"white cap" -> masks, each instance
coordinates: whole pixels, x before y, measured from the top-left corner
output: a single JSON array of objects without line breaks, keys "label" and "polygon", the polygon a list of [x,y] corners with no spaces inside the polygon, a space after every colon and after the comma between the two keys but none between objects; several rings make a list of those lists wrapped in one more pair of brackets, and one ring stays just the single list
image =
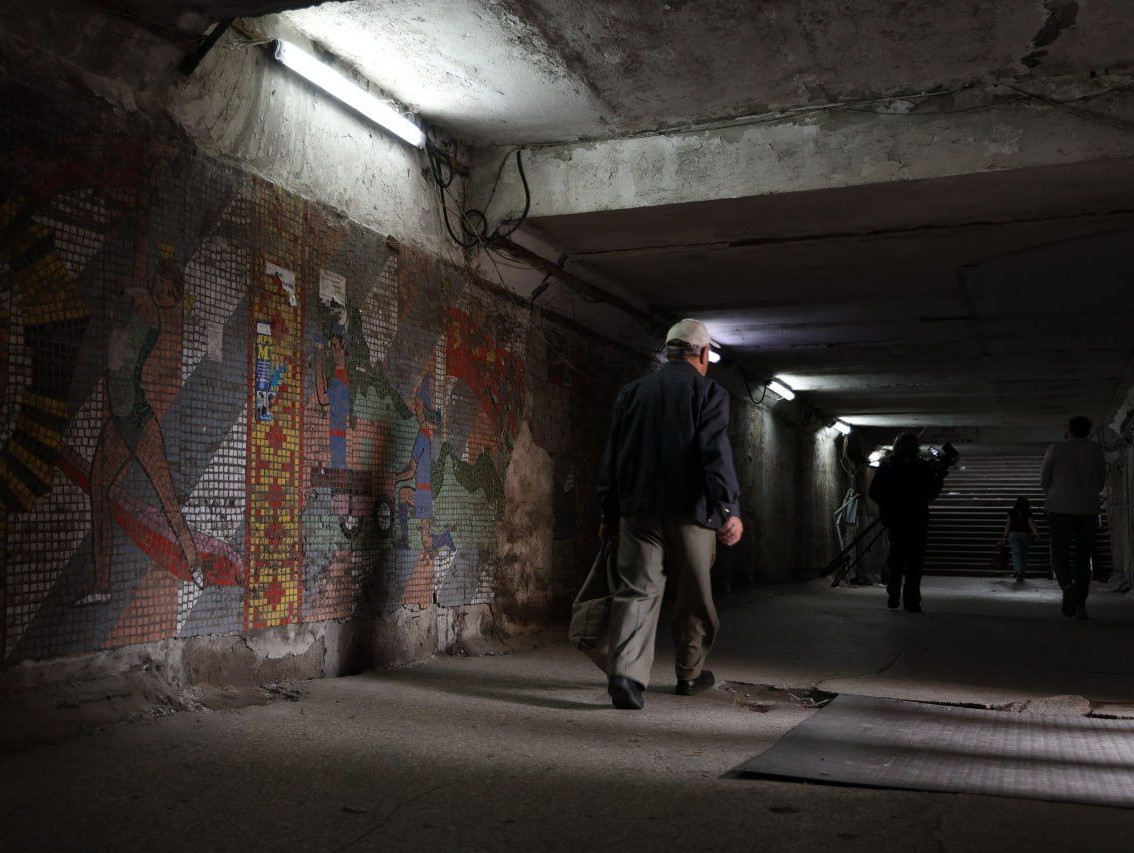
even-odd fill
[{"label": "white cap", "polygon": [[679,321],[668,330],[666,337],[667,346],[671,341],[682,341],[698,352],[704,347],[719,348],[719,343],[712,339],[706,325],[701,321],[687,318]]}]

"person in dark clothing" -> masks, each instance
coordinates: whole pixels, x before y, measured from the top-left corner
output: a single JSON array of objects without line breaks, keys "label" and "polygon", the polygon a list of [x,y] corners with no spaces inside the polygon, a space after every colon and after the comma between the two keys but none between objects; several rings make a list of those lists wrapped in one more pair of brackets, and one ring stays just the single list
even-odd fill
[{"label": "person in dark clothing", "polygon": [[715,676],[703,666],[719,624],[709,581],[717,544],[734,545],[743,533],[739,502],[739,488],[727,432],[729,420],[728,392],[706,376],[712,340],[704,323],[683,319],[667,332],[667,365],[623,388],[617,396],[609,438],[597,483],[602,515],[600,539],[617,541],[618,580],[611,609],[608,664],[609,691],[615,708],[642,709],[654,654],[654,639],[667,577],[676,586],[671,631],[674,638],[678,695],[691,695],[713,686]]},{"label": "person in dark clothing", "polygon": [[1034,537],[1038,538],[1039,534],[1033,516],[1029,499],[1025,496],[1020,496],[1016,500],[1006,519],[1004,538],[1010,545],[1014,577],[1017,582],[1023,582],[1028,560],[1028,550]]},{"label": "person in dark clothing", "polygon": [[879,505],[883,525],[887,528],[890,541],[888,589],[888,607],[896,610],[901,603],[908,612],[921,612],[921,597],[920,588],[929,516],[929,504],[940,495],[944,476],[919,455],[919,444],[916,434],[907,432],[898,436],[894,443],[892,453],[877,469],[868,496]]}]

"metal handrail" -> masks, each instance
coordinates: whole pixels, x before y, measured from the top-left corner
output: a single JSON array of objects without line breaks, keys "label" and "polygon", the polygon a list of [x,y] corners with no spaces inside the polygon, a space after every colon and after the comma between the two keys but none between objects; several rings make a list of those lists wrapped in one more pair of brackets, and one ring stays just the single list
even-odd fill
[{"label": "metal handrail", "polygon": [[880,530],[864,547],[861,554],[857,554],[852,558],[851,553],[859,544],[881,524],[881,518],[878,517],[866,527],[829,562],[822,573],[824,577],[834,571],[838,570],[832,582],[831,587],[837,587],[856,564],[861,560],[862,554],[867,553],[884,531]]}]

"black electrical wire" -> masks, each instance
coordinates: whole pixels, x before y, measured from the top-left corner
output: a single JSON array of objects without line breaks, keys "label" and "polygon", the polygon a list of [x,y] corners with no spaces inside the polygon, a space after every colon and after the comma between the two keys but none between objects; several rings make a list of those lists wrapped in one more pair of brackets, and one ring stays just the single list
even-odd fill
[{"label": "black electrical wire", "polygon": [[513,233],[523,224],[527,217],[530,209],[531,195],[530,190],[523,167],[521,155],[521,150],[517,149],[515,153],[518,172],[525,192],[525,199],[524,208],[520,216],[513,224],[510,228],[503,232],[499,232],[499,225],[493,233],[492,238],[499,238],[503,239],[508,237]]},{"label": "black electrical wire", "polygon": [[[497,258],[524,261],[510,256],[506,239],[521,227],[529,215],[531,204],[531,191],[522,162],[522,148],[515,149],[516,164],[525,195],[524,207],[519,217],[507,228],[502,230],[499,224],[489,233],[485,210],[464,207],[448,190],[454,179],[454,171],[442,149],[429,142],[425,149],[429,162],[429,173],[438,187],[442,216],[445,228],[453,242],[470,254],[473,250],[483,251],[501,278]],[[446,194],[451,199],[461,219],[462,237],[458,235],[452,224]],[[504,166],[512,151],[501,162],[489,198],[493,197]],[[639,317],[634,316],[635,322],[644,330],[652,335],[655,331]],[[602,303],[607,300],[593,298],[580,291],[579,296],[587,303]]]},{"label": "black electrical wire", "polygon": [[[759,399],[756,399],[746,372],[737,362],[731,366],[740,374],[744,383],[749,400],[755,405],[759,406],[765,401],[768,389],[768,383],[764,384],[762,393]],[[800,426],[807,426],[819,423],[821,419],[819,411],[801,402],[797,402],[800,413]]]},{"label": "black electrical wire", "polygon": [[520,149],[514,149],[505,154],[498,167],[488,198],[484,204],[485,211],[489,208],[497,190],[504,167],[513,153],[515,153]]},{"label": "black electrical wire", "polygon": [[758,406],[764,402],[768,389],[766,382],[763,387],[763,392],[759,400],[756,400],[753,393],[746,373],[742,367],[736,364],[736,369],[741,375],[745,385],[748,396],[751,402]]},{"label": "black electrical wire", "polygon": [[1125,130],[1134,129],[1131,125],[1111,121],[1107,117],[1085,110],[1077,109],[1072,105],[1093,100],[1132,88],[1133,84],[1118,85],[1099,91],[1064,100],[1038,95],[1006,83],[997,83],[993,85],[1011,90],[1018,98],[1012,99],[996,100],[971,106],[921,112],[910,111],[897,113],[881,112],[877,110],[850,106],[838,106],[830,108],[832,112],[852,112],[866,114],[880,118],[908,119],[927,118],[931,119],[949,115],[972,112],[987,111],[999,108],[1007,103],[1032,100],[1054,108],[1063,110],[1082,119]]},{"label": "black electrical wire", "polygon": [[[444,196],[454,179],[453,167],[441,155],[440,150],[430,143],[426,148],[431,174],[441,193],[442,214],[446,230],[453,241],[466,251],[478,246],[486,246],[498,239],[506,239],[522,226],[530,211],[531,193],[523,166],[521,149],[515,149],[516,164],[525,194],[524,208],[519,218],[503,232],[499,225],[489,233],[486,211],[476,208],[466,208],[453,198],[461,217],[461,227],[464,237],[458,236],[452,225]],[[506,157],[497,173],[497,183],[500,176]],[[496,186],[494,182],[490,201],[495,192]]]},{"label": "black electrical wire", "polygon": [[443,219],[446,230],[454,242],[462,248],[467,250],[478,244],[476,240],[470,241],[464,241],[458,237],[452,227],[448,214],[447,205],[442,195],[441,202],[441,207]]},{"label": "black electrical wire", "polygon": [[1053,108],[1061,110],[1082,120],[1128,132],[1134,132],[1134,124],[1119,120],[1113,120],[1106,116],[1086,110],[1078,109],[1070,105],[1071,102],[1065,102],[1034,93],[1007,83],[996,83],[995,85],[1009,90],[1024,98],[1029,99]]},{"label": "black electrical wire", "polygon": [[[440,205],[445,228],[452,240],[463,249],[468,250],[479,243],[479,239],[464,240],[458,236],[453,228],[449,217],[448,206],[445,199],[445,192],[454,180],[452,166],[444,162],[438,154],[438,150],[430,143],[425,146],[432,177],[438,188]],[[444,172],[445,165],[450,167],[447,177]],[[468,231],[468,226],[462,223],[463,230]],[[463,209],[462,216],[466,216]]]},{"label": "black electrical wire", "polygon": [[550,287],[553,278],[552,274],[547,273],[536,288],[534,288],[529,297],[529,301],[533,307],[540,296]]}]

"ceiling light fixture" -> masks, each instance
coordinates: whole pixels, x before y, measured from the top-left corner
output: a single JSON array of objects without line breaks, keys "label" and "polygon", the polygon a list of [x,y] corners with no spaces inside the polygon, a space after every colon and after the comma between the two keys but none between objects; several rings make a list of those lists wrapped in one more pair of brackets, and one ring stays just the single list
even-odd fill
[{"label": "ceiling light fixture", "polygon": [[783,399],[790,401],[794,400],[796,395],[792,389],[785,384],[778,380],[773,378],[768,383],[767,387]]},{"label": "ceiling light fixture", "polygon": [[836,431],[845,436],[850,434],[852,430],[852,426],[840,420],[835,420],[832,426]]},{"label": "ceiling light fixture", "polygon": [[710,348],[708,358],[710,363],[719,363],[721,359],[721,354],[718,352]]},{"label": "ceiling light fixture", "polygon": [[274,57],[281,63],[330,95],[417,148],[424,148],[426,141],[424,131],[389,104],[371,94],[329,66],[295,45],[283,40],[276,40],[274,44]]}]

